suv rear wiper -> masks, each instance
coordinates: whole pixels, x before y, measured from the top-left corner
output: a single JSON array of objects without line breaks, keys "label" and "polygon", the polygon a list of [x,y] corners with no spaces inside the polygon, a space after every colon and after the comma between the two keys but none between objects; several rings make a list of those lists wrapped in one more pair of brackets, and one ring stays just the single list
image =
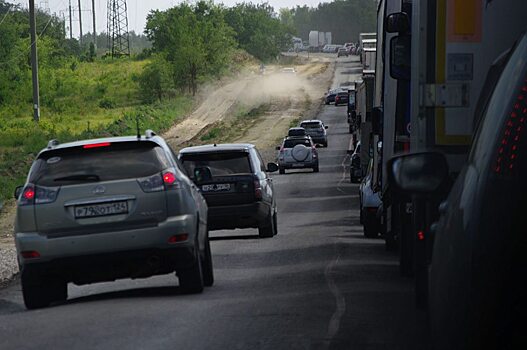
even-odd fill
[{"label": "suv rear wiper", "polygon": [[100,177],[98,175],[94,174],[76,174],[78,175],[73,175],[57,178],[56,178],[52,181],[93,181],[95,182],[100,181]]}]

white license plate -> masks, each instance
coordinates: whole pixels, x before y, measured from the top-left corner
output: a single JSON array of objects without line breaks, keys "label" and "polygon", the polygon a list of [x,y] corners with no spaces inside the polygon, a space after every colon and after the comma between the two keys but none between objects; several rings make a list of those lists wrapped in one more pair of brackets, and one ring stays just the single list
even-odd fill
[{"label": "white license plate", "polygon": [[202,185],[202,191],[205,192],[219,192],[230,191],[231,187],[231,184],[212,184],[208,185]]},{"label": "white license plate", "polygon": [[295,163],[291,165],[294,167],[304,167],[304,163]]},{"label": "white license plate", "polygon": [[77,206],[74,209],[76,218],[85,218],[103,216],[122,214],[128,212],[128,206],[126,201],[119,201],[121,202],[116,202],[100,204]]}]

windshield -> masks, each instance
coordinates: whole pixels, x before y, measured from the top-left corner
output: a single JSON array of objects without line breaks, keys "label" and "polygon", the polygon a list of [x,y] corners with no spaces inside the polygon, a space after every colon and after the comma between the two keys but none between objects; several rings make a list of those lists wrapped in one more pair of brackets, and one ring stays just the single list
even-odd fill
[{"label": "windshield", "polygon": [[248,152],[212,152],[210,153],[182,154],[181,161],[185,169],[192,179],[193,177],[195,168],[200,167],[207,167],[210,169],[212,176],[216,176],[242,174],[252,173]]},{"label": "windshield", "polygon": [[301,126],[302,127],[306,129],[318,129],[322,128],[322,127],[321,123],[317,122],[310,122],[306,123],[302,123]]},{"label": "windshield", "polygon": [[163,150],[155,144],[150,142],[117,143],[106,147],[87,149],[79,147],[53,150],[43,153],[35,162],[31,171],[29,182],[43,186],[51,186],[68,185],[92,181],[108,181],[120,179],[139,178],[149,176],[159,172],[169,167],[169,162]]}]

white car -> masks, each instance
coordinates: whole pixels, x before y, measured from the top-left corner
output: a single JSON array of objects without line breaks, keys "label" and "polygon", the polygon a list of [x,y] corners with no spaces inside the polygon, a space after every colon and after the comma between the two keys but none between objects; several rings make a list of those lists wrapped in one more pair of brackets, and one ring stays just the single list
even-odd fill
[{"label": "white car", "polygon": [[378,215],[378,210],[382,202],[380,198],[379,193],[374,191],[372,187],[372,180],[373,158],[369,163],[367,172],[362,181],[359,187],[360,211],[360,221],[364,229],[364,237],[373,238],[377,237],[380,231],[380,219]]}]

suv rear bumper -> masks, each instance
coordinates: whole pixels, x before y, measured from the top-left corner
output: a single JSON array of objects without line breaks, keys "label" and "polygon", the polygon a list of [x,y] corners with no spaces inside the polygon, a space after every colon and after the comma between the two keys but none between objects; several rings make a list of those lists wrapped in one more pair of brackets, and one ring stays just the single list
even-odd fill
[{"label": "suv rear bumper", "polygon": [[[74,259],[85,261],[91,265],[91,257],[107,255],[124,256],[124,253],[145,250],[170,250],[176,252],[180,251],[184,252],[188,251],[193,252],[197,225],[195,215],[182,215],[169,218],[165,221],[158,224],[157,226],[135,229],[78,235],[63,236],[55,238],[50,238],[37,232],[23,233],[15,233],[15,238],[21,270],[25,265],[41,265]],[[168,243],[170,236],[187,233],[189,238],[184,242]],[[26,251],[37,251],[41,257],[32,259],[24,259],[20,253]]]},{"label": "suv rear bumper", "polygon": [[319,165],[318,160],[314,162],[306,162],[301,165],[303,166],[300,166],[298,165],[302,163],[279,163],[279,168],[286,169],[296,169],[311,168],[316,167]]},{"label": "suv rear bumper", "polygon": [[208,206],[208,224],[209,230],[233,229],[240,228],[257,228],[259,224],[264,222],[268,217],[270,205],[264,202],[255,202],[255,203],[239,205],[225,206]]}]

